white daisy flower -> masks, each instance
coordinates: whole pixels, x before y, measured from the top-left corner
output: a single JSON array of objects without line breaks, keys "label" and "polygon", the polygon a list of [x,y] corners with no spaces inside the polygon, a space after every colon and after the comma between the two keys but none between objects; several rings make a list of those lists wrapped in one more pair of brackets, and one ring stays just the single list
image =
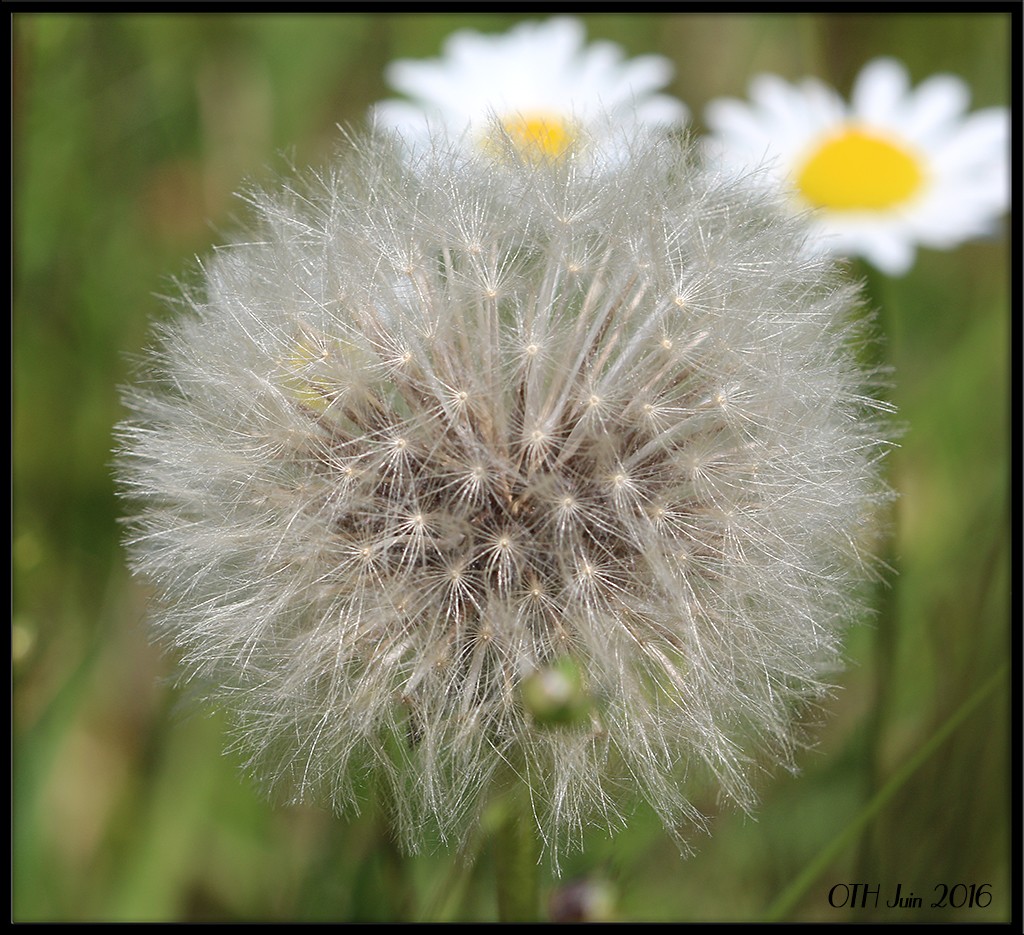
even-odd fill
[{"label": "white daisy flower", "polygon": [[628,141],[642,130],[680,126],[688,114],[682,102],[657,92],[671,80],[672,64],[664,57],[648,54],[625,61],[622,48],[612,42],[600,41],[585,45],[585,29],[577,19],[561,17],[542,22],[523,22],[504,34],[489,35],[463,29],[447,37],[442,58],[421,61],[398,60],[388,65],[387,82],[413,100],[386,100],[375,105],[372,117],[378,126],[398,131],[413,147],[425,147],[433,132],[467,142],[471,148],[500,150],[510,145],[529,161],[563,156],[586,140],[612,159],[626,154]]},{"label": "white daisy flower", "polygon": [[811,220],[814,242],[832,254],[863,257],[888,275],[903,275],[913,264],[916,245],[944,249],[989,232],[1009,203],[1008,108],[992,107],[965,116],[970,91],[963,80],[948,74],[933,75],[911,91],[906,67],[892,58],[879,58],[868,63],[859,73],[848,104],[834,90],[811,77],[794,86],[773,75],[760,75],[750,85],[751,104],[727,98],[710,103],[704,117],[713,134],[706,143],[713,159],[738,170],[765,164],[764,178],[791,191],[794,210],[815,209]]}]

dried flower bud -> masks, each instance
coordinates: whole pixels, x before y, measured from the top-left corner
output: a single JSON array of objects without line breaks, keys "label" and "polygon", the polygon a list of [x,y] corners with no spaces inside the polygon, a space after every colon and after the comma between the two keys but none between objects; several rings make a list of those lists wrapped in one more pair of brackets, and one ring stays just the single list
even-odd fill
[{"label": "dried flower bud", "polygon": [[611,885],[605,880],[598,878],[580,878],[566,883],[556,888],[551,894],[548,901],[548,912],[550,921],[557,923],[584,922],[608,922],[614,920],[615,894]]}]

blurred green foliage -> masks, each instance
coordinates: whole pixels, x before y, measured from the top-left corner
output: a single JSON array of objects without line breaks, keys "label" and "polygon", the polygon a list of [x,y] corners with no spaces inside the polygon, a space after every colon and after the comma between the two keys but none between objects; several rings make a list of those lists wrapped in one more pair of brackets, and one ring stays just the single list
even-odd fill
[{"label": "blurred green foliage", "polygon": [[[338,141],[337,123],[361,123],[368,105],[389,95],[382,69],[394,57],[431,57],[454,28],[505,29],[520,17],[504,15],[265,15],[69,14],[20,12],[13,15],[14,367],[13,672],[14,676],[13,915],[16,920],[306,920],[493,919],[493,858],[485,829],[461,847],[406,859],[396,853],[372,802],[358,818],[339,818],[312,808],[265,804],[225,747],[225,723],[182,709],[169,664],[146,640],[144,588],[124,571],[110,465],[112,425],[122,416],[117,393],[178,275],[231,228],[238,187],[286,167],[324,161]],[[868,274],[869,299],[880,307],[896,403],[908,429],[890,467],[898,491],[890,560],[899,572],[879,594],[879,616],[849,637],[851,668],[813,733],[818,745],[801,756],[801,776],[764,776],[762,805],[753,817],[720,809],[712,796],[699,803],[711,817],[711,834],[683,861],[645,810],[614,838],[596,828],[583,852],[567,859],[564,878],[591,877],[616,897],[615,917],[626,920],[759,920],[774,906],[788,919],[838,921],[998,921],[1010,917],[1009,679],[1001,679],[855,838],[817,870],[813,861],[872,805],[872,797],[999,668],[1009,656],[1009,416],[1010,322],[1008,238],[1000,236],[946,253],[922,252],[912,273],[899,281]],[[976,107],[1009,102],[1009,13],[584,16],[591,38],[614,38],[632,54],[659,52],[676,63],[675,92],[696,116],[713,96],[744,94],[751,75],[769,70],[791,79],[814,73],[845,91],[863,62],[882,53],[903,58],[915,80],[949,70],[970,82]],[[988,908],[930,908],[942,884],[991,884]],[[831,908],[829,887],[857,881],[882,887],[878,909]],[[924,899],[920,909],[885,909],[898,883]],[[779,896],[809,867],[813,879],[780,907]],[[556,882],[542,869],[543,893]]]}]

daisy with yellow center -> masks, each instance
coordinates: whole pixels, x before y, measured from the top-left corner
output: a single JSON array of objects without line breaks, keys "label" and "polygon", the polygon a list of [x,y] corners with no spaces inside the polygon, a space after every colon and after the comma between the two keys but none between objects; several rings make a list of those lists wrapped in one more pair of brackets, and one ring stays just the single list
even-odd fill
[{"label": "daisy with yellow center", "polygon": [[412,147],[426,146],[433,130],[435,143],[438,131],[476,151],[515,155],[526,162],[557,160],[580,151],[616,162],[627,154],[631,139],[641,131],[682,126],[687,111],[680,101],[657,92],[671,79],[672,65],[662,56],[646,55],[626,60],[622,48],[606,40],[585,44],[585,29],[577,19],[560,17],[541,22],[523,22],[504,34],[482,34],[468,29],[455,32],[445,41],[442,58],[422,61],[397,60],[386,69],[387,81],[410,100],[384,100],[373,107],[372,116],[376,126],[399,132]]},{"label": "daisy with yellow center", "polygon": [[950,75],[934,75],[912,90],[903,64],[882,57],[867,64],[856,79],[849,104],[832,89],[812,78],[794,86],[773,75],[762,75],[751,83],[749,103],[724,98],[709,104],[705,119],[712,132],[706,146],[713,162],[743,173],[758,165],[766,170],[758,177],[789,192],[794,211],[811,211],[812,243],[818,248],[837,255],[862,256],[888,275],[903,275],[912,265],[918,245],[946,250],[965,240],[990,233],[1009,202],[1009,117],[1007,108],[993,107],[965,116],[970,94],[964,81]]}]

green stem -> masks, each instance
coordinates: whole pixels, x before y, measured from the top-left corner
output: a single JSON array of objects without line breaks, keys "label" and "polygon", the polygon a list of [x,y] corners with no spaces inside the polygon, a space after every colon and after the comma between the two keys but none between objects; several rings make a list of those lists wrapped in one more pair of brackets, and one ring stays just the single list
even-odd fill
[{"label": "green stem", "polygon": [[510,792],[506,800],[506,812],[495,836],[495,865],[499,921],[506,922],[538,922],[538,866],[540,850],[534,818],[525,788],[520,781],[520,787]]},{"label": "green stem", "polygon": [[[897,654],[899,580],[888,570],[897,568],[900,534],[900,505],[897,501],[886,510],[891,525],[883,554],[879,556],[884,577],[878,584],[874,603],[877,613],[873,621],[873,646],[871,671],[874,677],[873,697],[866,723],[863,763],[866,782],[866,796],[870,802],[881,786],[880,755],[893,688],[894,664]],[[861,260],[855,268],[866,286],[866,293],[870,306],[877,315],[877,326],[881,333],[880,343],[869,348],[865,365],[871,368],[885,367],[889,362],[893,323],[899,320],[899,300],[895,293],[893,280]],[[857,860],[858,875],[876,863],[874,837],[868,832],[861,838]],[[887,465],[890,473],[893,469],[891,457]]]},{"label": "green stem", "polygon": [[768,909],[765,920],[772,922],[785,920],[815,882],[881,811],[910,778],[942,745],[969,716],[990,696],[1006,677],[1009,671],[1009,664],[1005,664],[993,675],[944,722],[929,739],[885,784],[872,798],[850,824],[817,855],[797,878],[776,900]]},{"label": "green stem", "polygon": [[[874,677],[873,698],[865,723],[866,733],[863,761],[866,783],[866,797],[874,796],[881,785],[881,751],[886,724],[886,716],[889,710],[894,687],[894,661],[897,656],[898,610],[897,606],[899,581],[881,580],[877,585],[874,605],[877,611],[873,621],[873,634],[872,669]],[[891,530],[882,557],[885,569],[896,568],[896,543],[898,539],[898,504],[888,510],[891,517]],[[873,835],[866,834],[861,838],[858,860],[859,872],[863,873],[876,862]]]}]

